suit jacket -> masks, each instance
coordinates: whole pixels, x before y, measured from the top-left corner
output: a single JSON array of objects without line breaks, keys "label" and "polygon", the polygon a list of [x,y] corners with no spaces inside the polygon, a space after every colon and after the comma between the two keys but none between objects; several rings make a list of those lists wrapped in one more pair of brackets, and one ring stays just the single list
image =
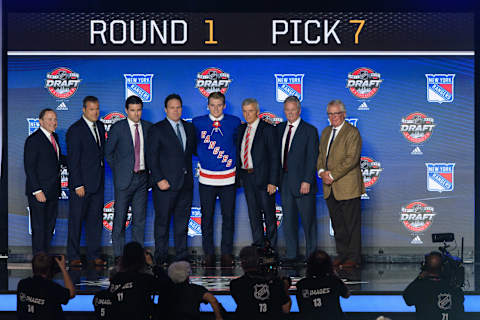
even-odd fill
[{"label": "suit jacket", "polygon": [[105,131],[103,123],[97,120],[96,125],[101,143],[101,147],[98,147],[96,140],[83,117],[71,125],[67,131],[66,137],[67,147],[67,159],[69,174],[69,187],[74,192],[77,187],[84,186],[86,193],[96,193],[101,188],[103,188],[104,176],[105,173],[103,164],[105,141]]},{"label": "suit jacket", "polygon": [[[319,142],[317,129],[312,125],[302,120],[301,120],[292,140],[288,154],[288,184],[293,195],[297,197],[301,197],[300,190],[301,182],[306,182],[310,184],[310,195],[314,194],[318,191],[317,184],[316,163],[318,156],[318,150]],[[282,141],[287,122],[283,122],[277,125],[278,142],[280,153],[282,149]],[[280,168],[281,177],[283,178],[283,170]],[[280,157],[284,157],[282,153]]]},{"label": "suit jacket", "polygon": [[[261,188],[265,187],[269,184],[279,186],[280,152],[277,142],[277,135],[275,127],[262,120],[261,119],[254,134],[251,150],[251,156],[253,164],[256,185]],[[247,123],[243,123],[238,128],[236,145],[237,151],[237,161],[236,159],[237,174],[242,167],[243,157],[243,150],[241,150],[242,141],[247,127]]]},{"label": "suit jacket", "polygon": [[[335,181],[330,185],[323,184],[324,199],[328,198],[332,189],[336,200],[346,200],[356,198],[362,195],[365,191],[360,165],[360,157],[362,142],[358,129],[346,121],[337,135],[331,147],[328,162],[328,169]],[[317,168],[318,170],[327,168],[325,163],[328,144],[332,130],[332,126],[328,126],[322,131]]]},{"label": "suit jacket", "polygon": [[165,178],[170,184],[170,190],[175,191],[179,191],[182,187],[190,189],[193,188],[192,155],[196,149],[196,138],[194,125],[181,119],[186,135],[186,146],[184,151],[176,134],[167,118],[151,126],[148,135],[149,144],[146,151],[147,157],[146,156],[148,167],[151,172],[152,181],[154,188],[158,188],[157,183]]},{"label": "suit jacket", "polygon": [[26,195],[32,196],[34,191],[42,190],[48,200],[58,200],[60,193],[60,166],[64,161],[57,134],[53,133],[55,139],[59,150],[59,159],[51,142],[39,128],[26,139],[24,147],[24,167],[26,175]]},{"label": "suit jacket", "polygon": [[[109,131],[105,147],[105,157],[111,167],[113,174],[115,189],[125,190],[130,184],[134,174],[135,156],[134,144],[129,124],[127,119],[123,119],[112,125]],[[150,121],[140,120],[141,124],[143,137],[144,155],[145,170],[148,172],[146,157],[146,150],[148,143],[148,131],[152,125]]]}]

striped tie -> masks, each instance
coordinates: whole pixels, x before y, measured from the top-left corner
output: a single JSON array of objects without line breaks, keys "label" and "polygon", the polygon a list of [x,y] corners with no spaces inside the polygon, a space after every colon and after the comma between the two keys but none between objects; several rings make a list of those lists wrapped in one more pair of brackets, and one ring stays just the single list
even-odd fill
[{"label": "striped tie", "polygon": [[245,142],[243,160],[245,170],[246,169],[248,169],[248,157],[249,141],[251,129],[251,126],[248,126],[247,132],[245,138]]}]

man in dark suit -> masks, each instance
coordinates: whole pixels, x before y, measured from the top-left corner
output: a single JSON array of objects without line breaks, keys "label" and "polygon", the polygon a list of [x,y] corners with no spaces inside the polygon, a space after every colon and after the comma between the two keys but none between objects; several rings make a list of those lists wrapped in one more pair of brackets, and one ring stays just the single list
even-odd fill
[{"label": "man in dark suit", "polygon": [[136,96],[129,96],[125,103],[126,119],[117,122],[110,128],[105,148],[105,157],[109,164],[113,173],[115,193],[115,211],[113,223],[112,239],[114,255],[117,261],[122,254],[125,241],[125,226],[127,219],[128,209],[130,202],[132,207],[132,240],[143,245],[144,239],[145,219],[147,202],[148,172],[146,165],[145,149],[148,144],[147,135],[152,123],[141,119],[143,104],[142,100]]},{"label": "man in dark suit", "polygon": [[196,148],[195,130],[192,124],[181,119],[182,111],[182,101],[180,95],[172,94],[165,98],[165,106],[166,118],[152,126],[148,133],[147,163],[151,173],[153,185],[153,198],[155,214],[154,236],[155,240],[155,252],[154,256],[157,264],[167,264],[168,254],[169,224],[173,213],[176,260],[188,260],[187,240],[188,224],[190,216],[193,193],[192,155]]},{"label": "man in dark suit", "polygon": [[[275,127],[259,119],[259,106],[257,100],[249,97],[242,102],[242,112],[246,122],[239,126],[237,137],[237,172],[244,189],[246,199],[254,246],[261,247],[265,246],[265,239],[272,247],[276,247],[277,237],[277,233],[275,199],[276,190],[279,183],[280,152],[277,143],[277,137]],[[263,221],[265,221],[266,229],[266,238],[264,235]]]},{"label": "man in dark suit", "polygon": [[360,160],[362,141],[358,129],[345,121],[346,111],[343,102],[339,100],[333,100],[327,106],[327,112],[331,125],[325,128],[322,132],[317,167],[319,175],[323,182],[323,192],[328,207],[334,233],[338,256],[333,262],[336,267],[341,266],[346,268],[359,267],[361,263],[361,196],[365,191],[360,165]]},{"label": "man in dark suit", "polygon": [[61,151],[57,134],[54,132],[57,127],[57,116],[53,109],[42,109],[39,116],[40,128],[27,138],[24,147],[24,167],[26,175],[26,193],[30,210],[32,234],[32,250],[34,255],[40,252],[48,252],[54,229],[58,212],[58,200],[60,193],[60,165],[63,161]]},{"label": "man in dark suit", "polygon": [[300,118],[301,108],[299,98],[290,95],[284,102],[284,112],[288,121],[280,123],[277,127],[277,131],[280,143],[282,164],[280,189],[281,193],[284,222],[283,226],[287,250],[285,264],[291,264],[297,262],[298,258],[298,218],[297,213],[299,211],[306,241],[306,253],[307,257],[316,250],[317,240],[316,199],[317,186],[316,167],[316,161],[318,157],[318,149],[319,145],[317,129]]},{"label": "man in dark suit", "polygon": [[99,266],[105,266],[107,262],[100,257],[104,195],[104,180],[105,176],[104,163],[105,130],[103,124],[98,120],[99,114],[99,102],[97,98],[92,96],[86,96],[83,101],[83,114],[81,118],[70,126],[66,134],[67,148],[67,159],[69,172],[70,202],[67,251],[70,267],[81,267],[82,263],[80,259],[80,242],[82,223],[84,220],[87,245],[87,259]]}]

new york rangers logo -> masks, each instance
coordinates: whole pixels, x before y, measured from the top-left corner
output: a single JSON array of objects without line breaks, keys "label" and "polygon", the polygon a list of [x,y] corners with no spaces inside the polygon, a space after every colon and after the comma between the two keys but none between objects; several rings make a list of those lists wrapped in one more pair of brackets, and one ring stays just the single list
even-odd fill
[{"label": "new york rangers logo", "polygon": [[454,187],[454,171],[455,163],[425,163],[427,170],[427,190],[430,191],[444,192],[445,191],[453,191]]},{"label": "new york rangers logo", "polygon": [[135,95],[141,98],[143,102],[152,102],[152,86],[153,78],[154,74],[124,74],[125,80],[125,87],[126,99],[130,96]]},{"label": "new york rangers logo", "polygon": [[191,210],[191,214],[190,219],[188,225],[188,236],[192,237],[196,236],[200,236],[202,235],[201,228],[201,216],[202,218],[201,212],[201,208],[199,207],[192,207]]},{"label": "new york rangers logo", "polygon": [[284,102],[285,99],[290,96],[296,96],[301,102],[303,99],[303,82],[304,74],[275,74],[276,84],[276,102]]},{"label": "new york rangers logo", "polygon": [[40,126],[39,119],[37,118],[27,118],[28,126],[28,135],[30,135],[36,131]]},{"label": "new york rangers logo", "polygon": [[447,102],[453,102],[454,98],[454,80],[455,74],[425,74],[427,83],[427,101],[430,102],[440,103]]}]

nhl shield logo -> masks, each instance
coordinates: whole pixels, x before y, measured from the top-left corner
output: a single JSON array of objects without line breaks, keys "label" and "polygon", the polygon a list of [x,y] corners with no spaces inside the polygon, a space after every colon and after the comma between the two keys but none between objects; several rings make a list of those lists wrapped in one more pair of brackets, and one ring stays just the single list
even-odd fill
[{"label": "nhl shield logo", "polygon": [[449,102],[453,102],[454,98],[454,80],[455,74],[425,74],[427,83],[427,101],[437,103]]},{"label": "nhl shield logo", "polygon": [[454,171],[455,163],[425,163],[427,170],[427,190],[430,191],[444,192],[447,191],[453,191],[454,187]]},{"label": "nhl shield logo", "polygon": [[276,102],[284,102],[285,99],[290,96],[296,96],[301,102],[303,99],[303,82],[304,74],[275,74],[276,84]]},{"label": "nhl shield logo", "polygon": [[152,102],[152,86],[153,78],[154,74],[124,74],[125,80],[125,85],[126,99],[130,96],[135,95],[141,98],[143,102]]}]

